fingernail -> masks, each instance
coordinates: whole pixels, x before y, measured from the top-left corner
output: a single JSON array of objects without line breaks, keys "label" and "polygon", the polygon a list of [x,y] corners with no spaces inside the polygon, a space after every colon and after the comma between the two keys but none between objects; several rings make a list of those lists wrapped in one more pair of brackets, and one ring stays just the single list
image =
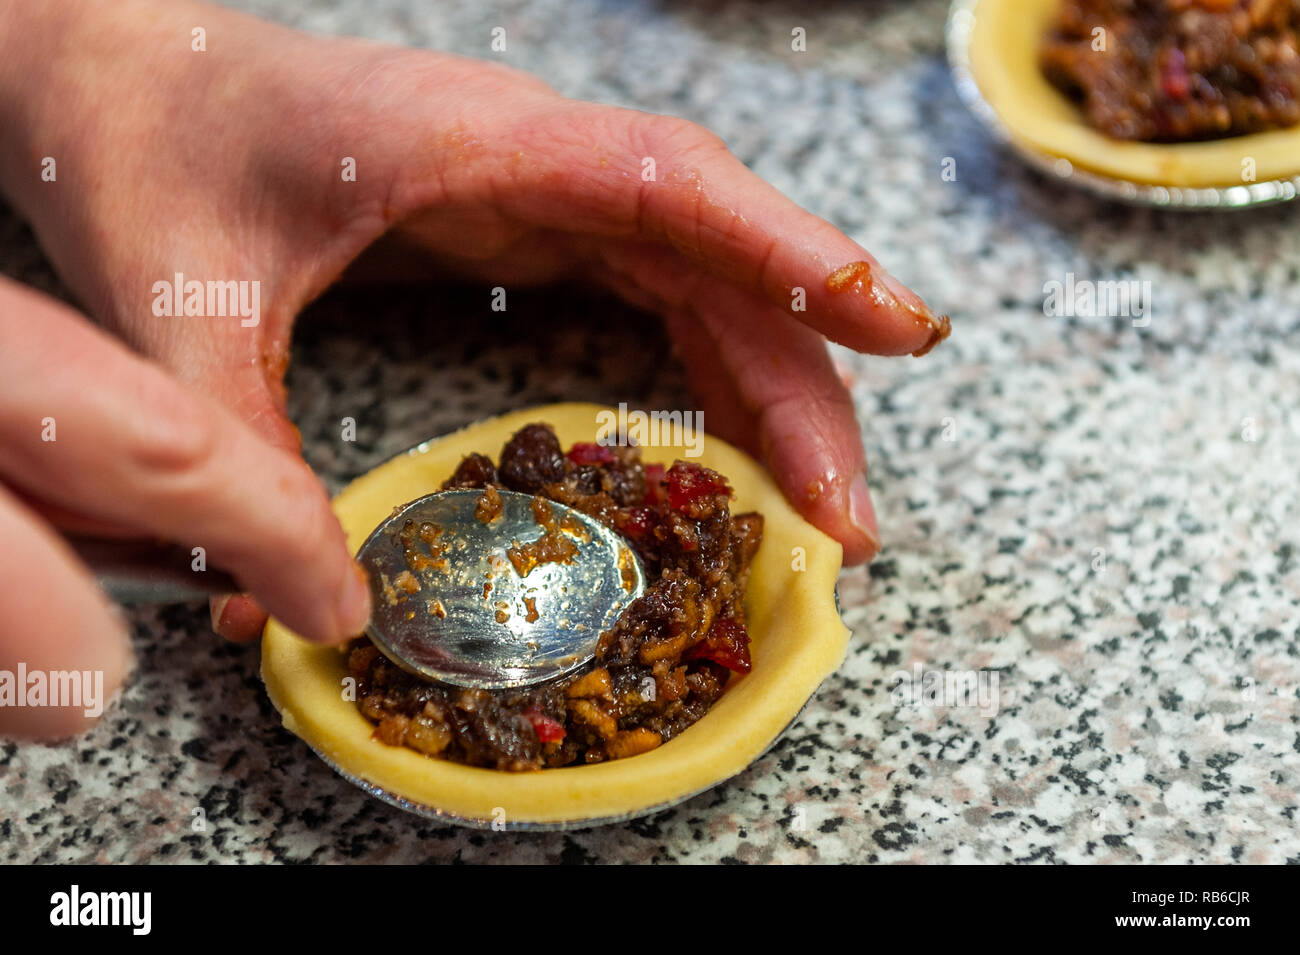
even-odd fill
[{"label": "fingernail", "polygon": [[221,621],[227,606],[231,598],[231,594],[217,597],[213,597],[210,601],[210,613],[212,629],[220,636],[227,636],[222,632],[221,625]]},{"label": "fingernail", "polygon": [[363,633],[369,621],[371,608],[369,586],[365,573],[359,565],[354,562],[351,566],[352,573],[347,574],[343,590],[336,607],[337,619],[342,633],[352,636]]},{"label": "fingernail", "polygon": [[912,311],[931,315],[930,309],[920,297],[900,280],[888,272],[881,269],[878,274],[880,280],[894,297]]},{"label": "fingernail", "polygon": [[911,353],[915,357],[923,356],[948,337],[951,331],[951,324],[949,316],[935,313],[919,296],[890,274],[884,273],[882,281],[898,301],[916,318],[918,324],[929,330],[930,336],[926,342]]},{"label": "fingernail", "polygon": [[869,559],[879,553],[881,544],[876,515],[865,475],[861,473],[853,479],[849,491],[849,516],[851,524],[866,537],[870,543],[870,552]]}]

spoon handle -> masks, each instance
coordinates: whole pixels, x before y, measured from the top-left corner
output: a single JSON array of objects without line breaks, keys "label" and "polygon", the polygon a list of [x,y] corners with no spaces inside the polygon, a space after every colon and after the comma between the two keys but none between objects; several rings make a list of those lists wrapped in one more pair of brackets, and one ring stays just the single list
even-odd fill
[{"label": "spoon handle", "polygon": [[192,551],[179,546],[140,541],[74,536],[66,538],[79,558],[88,566],[109,597],[122,604],[164,604],[189,602],[215,594],[237,593],[242,589],[229,574],[217,569],[194,570]]}]

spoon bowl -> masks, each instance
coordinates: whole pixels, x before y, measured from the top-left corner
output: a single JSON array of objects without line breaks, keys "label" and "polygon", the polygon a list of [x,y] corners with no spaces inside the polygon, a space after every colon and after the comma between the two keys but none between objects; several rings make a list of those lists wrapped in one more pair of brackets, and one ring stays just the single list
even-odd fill
[{"label": "spoon bowl", "polygon": [[399,667],[422,678],[469,688],[502,689],[533,685],[569,674],[593,658],[598,638],[645,589],[645,573],[639,558],[618,534],[594,518],[558,503],[523,493],[494,489],[452,489],[427,495],[396,509],[366,540],[356,556],[369,573],[373,609],[367,633],[374,645]]}]

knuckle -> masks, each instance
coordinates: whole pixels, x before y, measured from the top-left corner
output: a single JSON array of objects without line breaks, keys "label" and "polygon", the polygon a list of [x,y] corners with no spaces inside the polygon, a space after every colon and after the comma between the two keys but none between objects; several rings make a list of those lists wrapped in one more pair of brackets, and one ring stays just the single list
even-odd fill
[{"label": "knuckle", "polygon": [[646,155],[660,155],[671,156],[679,159],[692,156],[725,153],[729,151],[725,141],[712,131],[696,123],[674,116],[651,114],[639,120],[637,132]]},{"label": "knuckle", "polygon": [[424,50],[399,49],[388,57],[389,79],[392,83],[403,87],[412,86],[422,91],[437,93],[445,91],[449,83],[454,84],[461,96],[483,96],[490,99],[505,94],[529,91],[533,92],[554,93],[553,88],[538,76],[504,63],[480,59],[452,57]]},{"label": "knuckle", "polygon": [[218,446],[217,429],[212,416],[197,399],[180,389],[152,387],[142,397],[149,411],[130,422],[133,426],[128,432],[128,458],[135,468],[149,476],[191,476],[204,473],[215,459]]}]

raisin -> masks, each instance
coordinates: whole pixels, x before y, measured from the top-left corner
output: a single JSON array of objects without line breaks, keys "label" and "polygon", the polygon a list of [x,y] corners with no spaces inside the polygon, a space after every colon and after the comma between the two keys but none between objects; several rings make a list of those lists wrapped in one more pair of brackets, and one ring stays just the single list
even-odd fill
[{"label": "raisin", "polygon": [[481,488],[498,483],[497,470],[491,459],[482,454],[473,453],[463,459],[451,477],[442,486],[443,490],[458,488]]},{"label": "raisin", "polygon": [[607,468],[607,473],[610,495],[619,506],[629,506],[644,503],[646,495],[646,479],[639,448],[633,445],[619,447],[616,451],[614,463]]},{"label": "raisin", "polygon": [[499,472],[503,483],[512,490],[530,494],[539,493],[546,485],[561,481],[565,475],[565,460],[555,433],[547,425],[533,424],[525,427],[515,434],[501,451]]}]

